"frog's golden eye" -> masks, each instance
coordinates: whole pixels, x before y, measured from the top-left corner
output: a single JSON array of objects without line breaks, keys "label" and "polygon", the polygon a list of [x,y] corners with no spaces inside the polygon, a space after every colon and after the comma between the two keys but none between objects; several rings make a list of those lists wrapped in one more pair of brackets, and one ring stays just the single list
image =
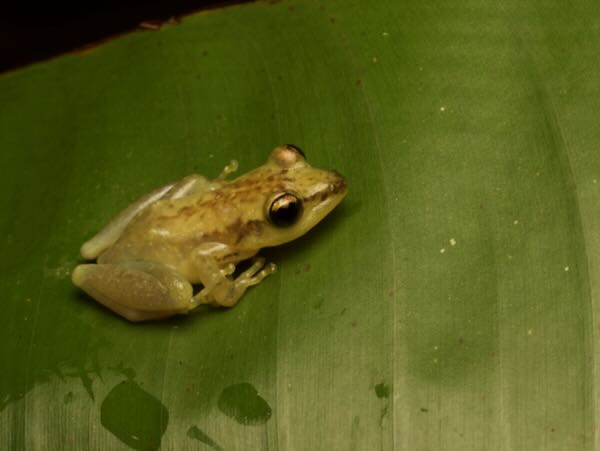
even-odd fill
[{"label": "frog's golden eye", "polygon": [[270,222],[277,227],[288,227],[294,224],[302,214],[303,208],[301,199],[290,193],[283,193],[276,196],[268,207],[267,215]]}]

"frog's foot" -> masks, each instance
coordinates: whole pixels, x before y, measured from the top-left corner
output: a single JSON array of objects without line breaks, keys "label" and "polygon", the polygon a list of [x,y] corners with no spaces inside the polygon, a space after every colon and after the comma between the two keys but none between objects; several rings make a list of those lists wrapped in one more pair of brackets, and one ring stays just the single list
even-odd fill
[{"label": "frog's foot", "polygon": [[266,277],[276,271],[276,265],[272,263],[265,264],[265,258],[259,257],[254,259],[252,266],[240,274],[237,278],[233,279],[226,275],[231,274],[230,267],[221,271],[222,278],[212,284],[206,284],[204,288],[194,297],[192,302],[196,304],[210,304],[220,306],[230,307],[236,304],[243,295],[248,287],[259,284]]},{"label": "frog's foot", "polygon": [[72,274],[73,283],[82,289],[96,300],[114,312],[133,322],[165,318],[180,313],[186,313],[196,306],[190,302],[194,291],[189,282],[179,273],[159,263],[143,262],[128,262],[113,264],[85,264],[77,266]]},{"label": "frog's foot", "polygon": [[221,181],[225,179],[228,175],[237,171],[239,167],[239,164],[237,160],[231,160],[229,164],[226,165],[221,173],[216,179]]}]

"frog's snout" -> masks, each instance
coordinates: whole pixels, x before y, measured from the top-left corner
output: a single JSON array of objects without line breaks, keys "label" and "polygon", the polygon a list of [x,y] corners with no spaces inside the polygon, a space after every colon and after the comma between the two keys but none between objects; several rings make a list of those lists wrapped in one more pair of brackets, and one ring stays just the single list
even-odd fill
[{"label": "frog's snout", "polygon": [[347,182],[344,176],[335,170],[331,170],[334,180],[331,186],[331,190],[332,194],[345,194],[347,191]]}]

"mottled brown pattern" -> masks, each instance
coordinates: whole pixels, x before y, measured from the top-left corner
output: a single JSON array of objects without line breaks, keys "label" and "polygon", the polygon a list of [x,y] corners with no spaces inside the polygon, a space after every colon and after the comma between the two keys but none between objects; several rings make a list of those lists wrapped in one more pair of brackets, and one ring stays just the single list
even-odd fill
[{"label": "mottled brown pattern", "polygon": [[182,207],[177,213],[178,216],[182,216],[189,217],[193,215],[197,212],[197,210],[191,206],[184,206],[186,207]]},{"label": "mottled brown pattern", "polygon": [[318,198],[320,202],[321,201],[325,200],[328,196],[338,194],[346,189],[346,183],[345,179],[340,179],[337,183],[328,185],[328,190],[314,194],[303,199],[306,203],[314,200]]},{"label": "mottled brown pattern", "polygon": [[230,243],[239,244],[242,240],[250,235],[260,236],[267,222],[259,220],[252,220],[246,223],[242,223],[242,221],[238,219],[237,221],[227,226],[222,230],[209,233],[202,236],[202,241],[212,241],[225,243],[230,242]]}]

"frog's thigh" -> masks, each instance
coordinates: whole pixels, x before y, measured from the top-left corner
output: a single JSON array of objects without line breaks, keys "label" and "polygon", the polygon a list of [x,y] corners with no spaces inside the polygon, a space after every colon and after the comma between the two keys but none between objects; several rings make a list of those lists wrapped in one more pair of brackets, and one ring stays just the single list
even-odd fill
[{"label": "frog's thigh", "polygon": [[177,272],[161,264],[148,262],[128,262],[113,264],[86,264],[77,266],[72,275],[73,282],[96,300],[116,313],[131,321],[140,321],[164,318],[179,313],[186,313],[195,306],[191,302],[193,293],[192,286]]},{"label": "frog's thigh", "polygon": [[274,263],[265,264],[265,259],[261,257],[255,258],[251,267],[234,279],[229,275],[232,271],[228,268],[224,269],[219,268],[213,257],[200,255],[198,258],[198,275],[202,282],[204,287],[193,299],[194,305],[203,304],[210,304],[230,307],[236,304],[246,291],[248,287],[258,284],[266,277],[275,271],[276,267]]}]

